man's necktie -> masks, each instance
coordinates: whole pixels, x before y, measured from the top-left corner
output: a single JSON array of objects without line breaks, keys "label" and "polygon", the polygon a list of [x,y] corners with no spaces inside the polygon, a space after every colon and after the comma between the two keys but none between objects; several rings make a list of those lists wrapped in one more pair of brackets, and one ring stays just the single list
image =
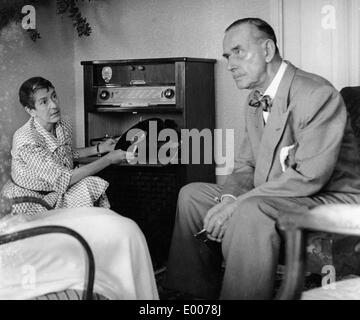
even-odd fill
[{"label": "man's necktie", "polygon": [[256,108],[261,107],[263,111],[269,112],[271,111],[272,101],[271,97],[270,96],[261,94],[261,92],[257,90],[255,90],[250,98],[249,103],[250,106]]}]

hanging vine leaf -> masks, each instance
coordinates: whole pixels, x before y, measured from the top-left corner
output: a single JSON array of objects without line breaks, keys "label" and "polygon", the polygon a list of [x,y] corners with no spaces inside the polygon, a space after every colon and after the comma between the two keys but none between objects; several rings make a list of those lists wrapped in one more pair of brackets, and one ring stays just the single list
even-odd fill
[{"label": "hanging vine leaf", "polygon": [[82,35],[88,36],[91,34],[92,30],[89,24],[86,19],[82,15],[76,3],[77,2],[79,1],[75,0],[57,0],[57,12],[60,14],[64,14],[68,11],[68,15],[72,20],[73,24],[77,31],[79,37],[84,36]]},{"label": "hanging vine leaf", "polygon": [[36,42],[37,39],[41,39],[40,33],[36,30],[38,29],[28,29],[27,32],[28,32],[30,37],[32,41]]}]

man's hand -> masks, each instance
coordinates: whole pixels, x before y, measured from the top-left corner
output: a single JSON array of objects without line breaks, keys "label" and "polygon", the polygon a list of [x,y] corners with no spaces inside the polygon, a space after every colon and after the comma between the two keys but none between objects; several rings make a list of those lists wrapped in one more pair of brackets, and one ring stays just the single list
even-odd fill
[{"label": "man's hand", "polygon": [[209,210],[205,217],[204,222],[204,228],[207,230],[209,239],[214,241],[221,242],[228,225],[229,220],[231,216],[235,213],[237,207],[236,200],[230,197],[225,197],[222,202],[216,205]]}]

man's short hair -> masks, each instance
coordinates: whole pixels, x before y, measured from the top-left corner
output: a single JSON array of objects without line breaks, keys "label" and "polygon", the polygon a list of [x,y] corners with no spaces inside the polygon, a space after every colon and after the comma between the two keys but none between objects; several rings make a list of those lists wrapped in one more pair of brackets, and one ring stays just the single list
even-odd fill
[{"label": "man's short hair", "polygon": [[35,92],[41,89],[45,89],[49,90],[51,88],[55,89],[54,88],[53,84],[48,80],[41,77],[32,77],[24,82],[21,86],[19,90],[19,100],[23,107],[26,107],[30,109],[35,109],[35,105],[34,96]]},{"label": "man's short hair", "polygon": [[277,39],[275,33],[273,29],[268,23],[263,20],[259,18],[242,18],[244,19],[239,19],[235,21],[230,25],[226,28],[225,32],[233,28],[247,23],[253,25],[269,39],[270,39],[274,42],[276,49],[276,53],[280,52],[279,51],[277,45]]}]

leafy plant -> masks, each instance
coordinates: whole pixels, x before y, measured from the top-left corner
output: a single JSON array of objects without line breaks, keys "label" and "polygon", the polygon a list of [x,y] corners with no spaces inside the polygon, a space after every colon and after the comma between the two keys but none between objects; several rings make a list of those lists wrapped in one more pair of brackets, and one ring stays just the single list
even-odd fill
[{"label": "leafy plant", "polygon": [[72,19],[74,27],[76,28],[79,37],[84,36],[82,35],[89,36],[92,30],[89,24],[86,20],[86,18],[82,17],[82,15],[76,3],[79,0],[57,0],[57,13],[60,14],[64,14],[68,11],[68,16]]},{"label": "leafy plant", "polygon": [[[79,37],[85,36],[89,36],[92,31],[91,27],[87,21],[87,19],[83,17],[79,8],[78,5],[79,0],[56,0],[56,9],[57,14],[67,14],[77,31]],[[38,5],[45,4],[49,1],[45,0],[25,0],[19,1],[5,0],[0,6],[0,31],[10,23],[12,22],[21,23],[24,15],[21,11],[24,5],[32,5],[35,7]],[[40,33],[37,29],[27,29],[26,31],[31,39],[35,42],[36,40],[41,38]],[[81,0],[82,3],[86,0]],[[92,0],[88,0],[89,3]]]}]

